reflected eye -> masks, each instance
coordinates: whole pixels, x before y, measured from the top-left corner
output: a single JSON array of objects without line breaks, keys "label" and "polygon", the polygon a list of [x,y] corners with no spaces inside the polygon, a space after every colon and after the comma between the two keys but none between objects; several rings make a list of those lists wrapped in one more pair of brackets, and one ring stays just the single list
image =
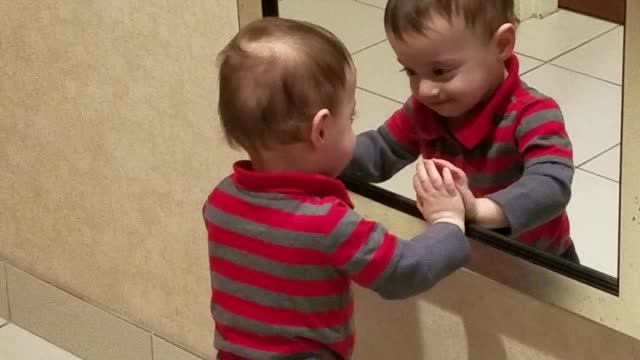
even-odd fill
[{"label": "reflected eye", "polygon": [[414,71],[411,69],[404,67],[400,70],[404,72],[409,76],[412,76],[416,75],[415,71]]},{"label": "reflected eye", "polygon": [[434,68],[433,70],[433,74],[436,76],[442,76],[447,74],[450,70],[441,68]]}]

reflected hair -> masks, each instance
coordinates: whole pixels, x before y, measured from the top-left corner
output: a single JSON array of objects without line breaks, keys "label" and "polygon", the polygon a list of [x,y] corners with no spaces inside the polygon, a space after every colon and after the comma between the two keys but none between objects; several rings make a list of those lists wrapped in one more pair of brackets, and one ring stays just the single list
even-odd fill
[{"label": "reflected hair", "polygon": [[301,21],[271,17],[255,21],[242,28],[218,55],[219,75],[219,88],[218,111],[226,139],[233,148],[241,147],[247,150],[254,150],[276,144],[290,144],[303,141],[314,115],[325,107],[334,113],[342,102],[347,80],[347,70],[353,67],[352,59],[344,44],[330,32],[322,27]]},{"label": "reflected hair", "polygon": [[441,16],[451,22],[454,16],[462,16],[467,27],[480,31],[485,39],[491,39],[497,30],[505,23],[510,23],[517,27],[519,22],[514,12],[514,0],[389,0],[385,9],[384,22],[387,33],[399,39],[404,40],[407,33],[414,33],[423,34],[429,27],[429,23],[434,16]]}]

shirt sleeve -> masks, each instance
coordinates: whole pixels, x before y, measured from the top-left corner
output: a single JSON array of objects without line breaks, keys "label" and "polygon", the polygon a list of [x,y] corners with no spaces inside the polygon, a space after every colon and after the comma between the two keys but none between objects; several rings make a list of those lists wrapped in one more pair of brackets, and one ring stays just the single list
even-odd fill
[{"label": "shirt sleeve", "polygon": [[363,219],[353,211],[348,211],[345,215],[334,232],[338,243],[330,256],[333,264],[360,285],[371,289],[387,299],[397,299],[406,298],[420,293],[430,288],[443,278],[463,266],[469,259],[469,243],[463,232],[455,225],[442,223],[434,224],[423,233],[410,240],[403,240],[388,232],[381,224]]},{"label": "shirt sleeve", "polygon": [[362,181],[375,183],[386,181],[402,169],[416,160],[420,152],[419,141],[413,123],[414,101],[411,97],[400,110],[396,111],[379,129],[364,132],[358,135],[353,159],[341,175],[356,178]]},{"label": "shirt sleeve", "polygon": [[516,125],[515,136],[516,144],[524,163],[524,169],[523,176],[510,186],[487,197],[496,202],[502,209],[510,224],[511,235],[515,235],[544,224],[558,216],[567,206],[571,197],[571,187],[574,171],[572,146],[565,128],[563,117],[558,105],[555,101],[549,98],[539,99],[524,108]]}]

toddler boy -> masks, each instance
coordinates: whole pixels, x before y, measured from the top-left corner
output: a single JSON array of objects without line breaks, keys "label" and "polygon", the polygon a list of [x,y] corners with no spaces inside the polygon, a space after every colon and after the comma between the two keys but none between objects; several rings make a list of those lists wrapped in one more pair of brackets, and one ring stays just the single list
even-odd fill
[{"label": "toddler boy", "polygon": [[350,359],[354,343],[351,280],[389,299],[401,299],[423,292],[463,265],[469,257],[469,246],[464,234],[464,204],[449,170],[439,171],[434,162],[419,163],[417,171],[435,181],[416,182],[415,188],[426,201],[420,209],[432,227],[408,241],[400,240],[378,223],[364,219],[355,212],[345,186],[335,178],[352,159],[355,142],[352,121],[355,104],[356,72],[350,55],[342,43],[325,29],[304,22],[267,17],[245,26],[219,54],[219,112],[223,129],[230,144],[244,149],[251,160],[236,162],[232,174],[214,188],[203,208],[210,249],[209,257],[212,280],[212,314],[215,321],[215,343],[219,359]]}]

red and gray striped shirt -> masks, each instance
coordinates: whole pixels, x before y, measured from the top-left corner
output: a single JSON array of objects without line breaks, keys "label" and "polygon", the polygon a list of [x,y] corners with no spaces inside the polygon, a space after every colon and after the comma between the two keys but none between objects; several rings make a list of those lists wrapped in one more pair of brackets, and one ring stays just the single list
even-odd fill
[{"label": "red and gray striped shirt", "polygon": [[343,174],[370,182],[383,182],[419,157],[446,159],[466,172],[471,190],[476,197],[488,197],[500,205],[510,223],[510,233],[522,242],[559,256],[572,245],[568,218],[565,209],[570,199],[573,174],[572,148],[558,104],[552,99],[541,94],[521,81],[517,56],[513,56],[506,63],[509,74],[490,100],[468,115],[467,119],[452,127],[446,125],[447,121],[413,97],[408,100],[404,107],[393,114],[381,128],[358,135],[355,157]]},{"label": "red and gray striped shirt", "polygon": [[465,263],[469,255],[469,245],[462,231],[453,224],[438,223],[409,241],[400,240],[379,224],[362,218],[354,211],[346,189],[338,180],[315,174],[254,172],[249,161],[235,163],[233,174],[221,182],[208,197],[203,209],[209,242],[209,257],[212,282],[212,313],[215,323],[215,344],[221,359],[350,359],[354,344],[354,336],[352,324],[353,304],[350,288],[351,280],[375,291],[385,298],[392,299],[405,298],[424,291]]}]

